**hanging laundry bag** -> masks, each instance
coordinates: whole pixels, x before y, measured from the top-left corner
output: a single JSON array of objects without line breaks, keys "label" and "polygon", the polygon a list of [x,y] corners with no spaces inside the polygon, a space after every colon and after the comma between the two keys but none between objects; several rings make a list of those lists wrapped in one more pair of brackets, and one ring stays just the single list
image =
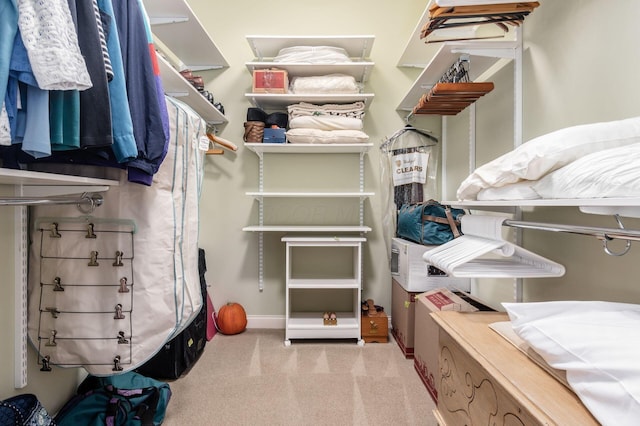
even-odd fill
[{"label": "hanging laundry bag", "polygon": [[29,266],[28,335],[39,354],[39,361],[45,371],[50,365],[83,367],[90,373],[100,377],[132,370],[152,357],[164,344],[183,330],[199,312],[203,304],[198,269],[198,205],[202,182],[204,151],[208,144],[199,143],[201,138],[206,139],[206,123],[188,106],[177,100],[166,97],[170,121],[170,139],[167,154],[151,186],[129,183],[123,173],[119,186],[113,186],[103,194],[103,204],[85,216],[74,206],[40,206],[33,208]]}]

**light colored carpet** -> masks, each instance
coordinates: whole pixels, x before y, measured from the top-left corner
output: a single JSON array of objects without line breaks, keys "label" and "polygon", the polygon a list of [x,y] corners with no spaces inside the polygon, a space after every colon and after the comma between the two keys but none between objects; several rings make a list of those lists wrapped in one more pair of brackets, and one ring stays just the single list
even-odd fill
[{"label": "light colored carpet", "polygon": [[239,335],[229,336],[218,334],[208,343],[200,359],[185,377],[169,382],[173,394],[169,404],[164,426],[235,425],[437,425],[432,413],[434,405],[426,389],[414,369],[412,359],[406,359],[391,336],[388,343],[373,343],[357,346],[354,341],[294,341],[290,347],[284,347],[284,330],[249,329]]}]

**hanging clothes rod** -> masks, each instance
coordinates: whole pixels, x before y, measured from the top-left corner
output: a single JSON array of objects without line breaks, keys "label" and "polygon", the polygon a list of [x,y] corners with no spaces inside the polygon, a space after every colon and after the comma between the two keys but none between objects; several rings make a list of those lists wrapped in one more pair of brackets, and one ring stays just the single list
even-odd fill
[{"label": "hanging clothes rod", "polygon": [[69,197],[65,196],[55,197],[0,197],[0,206],[24,206],[41,205],[64,204],[89,205],[92,209],[103,204],[103,196],[97,193],[84,193],[79,197]]},{"label": "hanging clothes rod", "polygon": [[640,231],[614,228],[588,227],[559,224],[541,223],[521,221],[511,220],[505,220],[502,224],[509,226],[519,228],[568,233],[593,236],[602,240],[609,240],[618,239],[640,241]]},{"label": "hanging clothes rod", "polygon": [[[542,223],[512,220],[508,219],[503,222],[503,225],[517,228],[557,232],[568,233],[591,236],[595,237],[603,242],[604,249],[607,254],[615,256],[620,256],[625,254],[630,250],[631,241],[640,241],[640,231],[625,229],[619,215],[613,215],[618,223],[619,228],[609,228],[581,226],[561,224]],[[626,240],[626,248],[621,252],[612,252],[607,245],[609,241],[616,239]]]}]

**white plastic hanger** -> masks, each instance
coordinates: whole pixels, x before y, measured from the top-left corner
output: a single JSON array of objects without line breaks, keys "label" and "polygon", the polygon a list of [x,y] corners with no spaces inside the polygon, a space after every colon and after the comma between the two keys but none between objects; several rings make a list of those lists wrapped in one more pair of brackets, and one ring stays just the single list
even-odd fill
[{"label": "white plastic hanger", "polygon": [[454,277],[501,278],[521,278],[554,277],[564,276],[565,271],[564,266],[502,239],[502,224],[506,218],[492,216],[472,215],[464,215],[461,220],[462,236],[424,253],[423,260]]}]

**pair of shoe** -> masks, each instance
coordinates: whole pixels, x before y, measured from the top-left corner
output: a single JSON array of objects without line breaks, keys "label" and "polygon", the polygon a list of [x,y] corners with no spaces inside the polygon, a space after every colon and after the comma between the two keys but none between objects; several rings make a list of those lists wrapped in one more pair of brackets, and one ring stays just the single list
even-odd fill
[{"label": "pair of shoe", "polygon": [[204,90],[203,92],[202,90],[202,95],[213,105],[215,102],[213,94],[211,92]]},{"label": "pair of shoe", "polygon": [[204,84],[203,79],[202,77],[197,75],[193,75],[191,70],[187,69],[180,71],[180,74],[196,88],[200,92],[204,91]]},{"label": "pair of shoe", "polygon": [[206,90],[202,90],[201,93],[208,101],[210,103],[222,114],[224,115],[225,113],[224,107],[220,102],[216,102],[212,93]]},{"label": "pair of shoe", "polygon": [[323,315],[323,319],[324,325],[336,325],[337,323],[337,316],[335,312],[324,312]]},{"label": "pair of shoe", "polygon": [[362,301],[361,304],[361,310],[363,315],[368,315],[373,316],[377,313],[383,312],[385,308],[379,305],[375,305],[371,299],[367,299],[366,301]]}]

